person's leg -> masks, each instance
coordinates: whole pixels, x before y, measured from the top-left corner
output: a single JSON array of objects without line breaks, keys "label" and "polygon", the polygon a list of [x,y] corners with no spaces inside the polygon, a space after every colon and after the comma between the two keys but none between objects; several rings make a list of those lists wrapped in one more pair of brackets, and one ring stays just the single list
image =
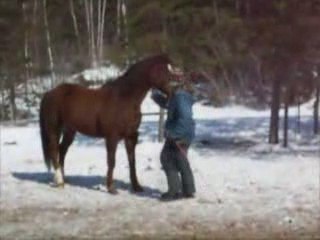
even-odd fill
[{"label": "person's leg", "polygon": [[179,144],[180,145],[176,145],[176,146],[179,151],[177,158],[177,166],[179,171],[181,175],[182,187],[183,193],[185,197],[192,197],[196,190],[195,189],[194,178],[187,156],[188,149],[189,145],[185,145]]},{"label": "person's leg", "polygon": [[162,166],[167,178],[168,188],[168,192],[164,193],[162,197],[169,198],[173,197],[171,198],[177,197],[178,194],[181,188],[181,185],[178,171],[176,163],[177,153],[172,141],[166,140],[160,157]]}]

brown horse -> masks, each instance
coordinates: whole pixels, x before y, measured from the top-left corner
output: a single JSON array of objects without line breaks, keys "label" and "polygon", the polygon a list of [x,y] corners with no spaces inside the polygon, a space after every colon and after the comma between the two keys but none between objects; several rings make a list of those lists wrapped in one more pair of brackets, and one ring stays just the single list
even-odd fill
[{"label": "brown horse", "polygon": [[[118,142],[124,138],[130,169],[130,177],[133,190],[138,192],[143,190],[138,181],[136,174],[135,161],[135,149],[138,137],[138,129],[141,119],[141,115],[140,106],[147,93],[150,88],[157,88],[170,95],[171,91],[171,82],[176,80],[180,73],[172,69],[170,59],[165,55],[158,55],[138,62],[131,66],[126,73],[114,81],[107,83],[99,89],[90,89],[74,84],[63,84],[47,92],[42,99],[40,107],[40,125],[42,144],[45,162],[49,170],[53,164],[55,175],[54,179],[56,186],[64,186],[64,161],[67,151],[73,141],[76,131],[89,136],[104,138],[107,151],[107,162],[108,166],[106,184],[107,188],[110,193],[115,193],[117,192],[113,185],[113,172],[115,165],[115,154]],[[62,135],[61,143],[59,142]]]}]

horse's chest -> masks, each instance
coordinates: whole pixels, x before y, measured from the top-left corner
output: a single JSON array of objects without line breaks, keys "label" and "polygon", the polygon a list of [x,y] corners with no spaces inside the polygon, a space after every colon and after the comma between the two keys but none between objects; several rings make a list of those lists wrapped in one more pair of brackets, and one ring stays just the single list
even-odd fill
[{"label": "horse's chest", "polygon": [[136,131],[136,130],[139,126],[141,119],[141,113],[138,109],[138,111],[132,111],[124,112],[122,113],[120,118],[116,119],[117,124],[121,125],[122,129],[124,129],[126,133],[127,132],[131,132]]},{"label": "horse's chest", "polygon": [[98,129],[104,129],[103,131],[108,133],[111,134],[115,134],[124,137],[131,134],[136,132],[141,120],[141,116],[140,109],[136,109],[132,108],[131,109],[125,108],[127,109],[120,107],[122,106],[118,106],[117,110],[113,112],[109,112],[109,114],[105,115],[101,115],[100,118],[99,124],[96,125],[100,128]]},{"label": "horse's chest", "polygon": [[122,119],[120,119],[122,120],[118,119],[119,122],[119,120],[123,122],[123,124],[127,125],[128,126],[137,126],[140,122],[141,117],[141,113],[138,111],[129,111],[129,112],[121,114],[122,115]]}]

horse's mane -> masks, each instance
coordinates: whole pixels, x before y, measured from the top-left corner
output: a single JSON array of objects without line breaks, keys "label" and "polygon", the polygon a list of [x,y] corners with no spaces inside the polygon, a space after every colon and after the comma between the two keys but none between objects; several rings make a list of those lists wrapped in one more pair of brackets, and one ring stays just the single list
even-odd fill
[{"label": "horse's mane", "polygon": [[136,62],[129,67],[124,73],[115,79],[111,81],[109,81],[102,85],[102,88],[109,86],[111,86],[115,84],[123,81],[127,82],[131,81],[135,81],[135,79],[139,77],[141,72],[145,71],[145,69],[148,69],[155,64],[167,64],[171,63],[171,61],[167,54],[158,54],[160,55],[155,55]]},{"label": "horse's mane", "polygon": [[133,72],[138,71],[145,70],[145,68],[149,68],[151,64],[151,66],[155,64],[167,64],[171,62],[167,54],[161,54],[149,57],[148,57],[140,61],[138,61],[129,67],[125,73],[124,72],[123,77],[130,75],[132,75]]}]

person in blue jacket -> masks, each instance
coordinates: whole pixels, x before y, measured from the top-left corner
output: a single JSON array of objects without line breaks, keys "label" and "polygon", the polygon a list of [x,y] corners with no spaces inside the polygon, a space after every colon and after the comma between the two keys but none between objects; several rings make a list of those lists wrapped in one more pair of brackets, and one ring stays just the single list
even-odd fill
[{"label": "person in blue jacket", "polygon": [[195,124],[193,117],[192,107],[195,101],[195,99],[191,93],[191,89],[189,85],[183,84],[176,88],[172,95],[168,97],[158,90],[153,90],[151,97],[160,107],[167,109],[167,118],[165,124],[165,136],[166,140],[160,156],[162,166],[167,178],[168,186],[168,190],[166,193],[162,194],[160,200],[166,201],[175,200],[182,197],[189,198],[193,198],[195,193],[195,187],[194,178],[187,156],[188,149],[195,136]]}]

